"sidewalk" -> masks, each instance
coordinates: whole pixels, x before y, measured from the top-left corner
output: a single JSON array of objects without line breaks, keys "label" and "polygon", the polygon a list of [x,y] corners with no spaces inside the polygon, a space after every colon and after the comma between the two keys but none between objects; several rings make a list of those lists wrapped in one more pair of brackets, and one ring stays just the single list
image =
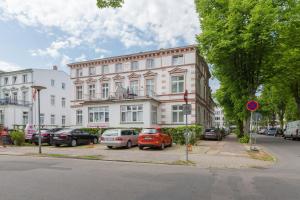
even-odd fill
[{"label": "sidewalk", "polygon": [[[100,143],[96,145],[90,145],[74,147],[62,147],[42,146],[43,154],[53,154],[73,156],[101,156],[101,159],[108,160],[138,162],[160,163],[173,164],[179,161],[185,161],[185,146],[175,145],[162,151],[154,149],[146,149],[142,151],[135,147],[131,149],[108,149]],[[206,168],[235,168],[262,167],[262,168],[271,166],[273,163],[269,161],[263,161],[250,158],[246,151],[245,146],[239,143],[234,135],[229,135],[222,141],[204,141],[202,140],[198,142],[197,146],[193,146],[191,152],[189,152],[189,160],[193,161],[197,167]],[[39,148],[35,146],[19,147],[9,146],[5,148],[0,148],[0,155],[24,155],[37,154]]]}]

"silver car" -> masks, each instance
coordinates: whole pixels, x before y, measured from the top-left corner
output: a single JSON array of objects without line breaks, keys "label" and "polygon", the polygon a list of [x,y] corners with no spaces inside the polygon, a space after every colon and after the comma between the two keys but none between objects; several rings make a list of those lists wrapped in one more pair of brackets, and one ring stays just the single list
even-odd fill
[{"label": "silver car", "polygon": [[133,129],[111,129],[104,131],[104,132],[101,137],[101,143],[105,145],[110,149],[114,147],[124,147],[131,148],[132,146],[136,146],[138,143],[138,131],[137,131]]}]

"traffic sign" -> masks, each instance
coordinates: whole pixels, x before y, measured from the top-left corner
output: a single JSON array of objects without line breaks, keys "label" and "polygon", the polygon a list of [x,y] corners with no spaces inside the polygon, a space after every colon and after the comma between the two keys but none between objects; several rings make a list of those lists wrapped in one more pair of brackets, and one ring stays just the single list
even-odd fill
[{"label": "traffic sign", "polygon": [[184,96],[184,100],[187,104],[188,98],[188,92],[189,91],[185,90]]},{"label": "traffic sign", "polygon": [[191,110],[192,108],[191,104],[183,104],[182,106],[182,110],[184,115],[190,115],[191,114]]},{"label": "traffic sign", "polygon": [[259,106],[258,102],[253,100],[251,100],[247,102],[246,106],[248,110],[253,112],[257,110]]}]

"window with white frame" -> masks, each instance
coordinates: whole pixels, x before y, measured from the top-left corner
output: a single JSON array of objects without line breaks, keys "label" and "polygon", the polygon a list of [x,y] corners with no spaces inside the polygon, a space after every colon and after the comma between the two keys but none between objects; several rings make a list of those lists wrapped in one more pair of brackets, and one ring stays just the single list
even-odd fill
[{"label": "window with white frame", "polygon": [[91,99],[95,98],[95,84],[90,84],[92,85],[88,85],[88,90],[89,98]]},{"label": "window with white frame", "polygon": [[154,96],[154,91],[155,93],[154,86],[154,79],[146,79],[146,95],[149,96]]},{"label": "window with white frame", "polygon": [[28,112],[23,112],[23,125],[24,125],[28,124],[28,121],[29,117]]},{"label": "window with white frame", "polygon": [[115,65],[115,72],[118,73],[123,71],[123,67],[122,63],[118,63],[116,64]]},{"label": "window with white frame", "polygon": [[76,69],[76,77],[82,77],[83,76],[83,72],[82,69]]},{"label": "window with white frame", "polygon": [[83,119],[83,117],[82,110],[76,110],[76,125],[82,125]]},{"label": "window with white frame", "polygon": [[40,114],[40,123],[41,125],[45,124],[45,114],[41,113]]},{"label": "window with white frame", "polygon": [[77,100],[81,100],[83,97],[83,86],[76,86],[76,98]]},{"label": "window with white frame", "polygon": [[16,84],[17,82],[17,76],[13,76],[13,84]]},{"label": "window with white frame", "polygon": [[17,103],[18,99],[18,92],[13,92],[12,94],[12,98],[13,102]]},{"label": "window with white frame", "polygon": [[173,105],[172,108],[172,119],[173,123],[182,123],[184,122],[183,107],[182,105]]},{"label": "window with white frame", "polygon": [[61,100],[61,104],[63,108],[64,107],[66,106],[66,98],[63,97]]},{"label": "window with white frame", "polygon": [[121,81],[117,81],[119,82],[115,82],[115,89],[122,88],[123,88],[123,82]]},{"label": "window with white frame", "polygon": [[89,75],[95,75],[96,73],[96,68],[94,67],[89,67]]},{"label": "window with white frame", "polygon": [[139,122],[143,122],[143,105],[124,105],[122,106],[121,107],[121,122],[126,123]]},{"label": "window with white frame", "polygon": [[131,64],[131,70],[138,70],[139,69],[139,65],[138,61],[132,61]]},{"label": "window with white frame", "polygon": [[22,100],[24,103],[28,101],[28,91],[22,91]]},{"label": "window with white frame", "polygon": [[25,74],[21,77],[23,78],[23,83],[27,83],[28,79],[27,81],[27,74]]},{"label": "window with white frame", "polygon": [[62,126],[65,126],[66,120],[66,116],[64,115],[62,115],[62,119],[61,120]]},{"label": "window with white frame", "polygon": [[130,93],[133,94],[138,95],[138,88],[139,90],[138,84],[138,80],[132,80],[134,81],[130,81]]},{"label": "window with white frame", "polygon": [[151,118],[152,124],[157,124],[157,106],[151,106]]},{"label": "window with white frame", "polygon": [[55,95],[51,95],[50,97],[51,105],[54,106],[55,104]]},{"label": "window with white frame", "polygon": [[0,124],[4,124],[4,111],[2,110],[0,110]]},{"label": "window with white frame", "polygon": [[54,87],[55,85],[55,80],[53,79],[51,79],[51,86]]},{"label": "window with white frame", "polygon": [[154,59],[150,59],[152,58],[146,60],[146,67],[147,69],[151,69],[155,67],[155,64]]},{"label": "window with white frame", "polygon": [[102,83],[101,88],[102,86],[102,97],[103,99],[107,99],[109,96],[109,84],[107,83]]},{"label": "window with white frame", "polygon": [[4,80],[4,85],[8,85],[8,79],[9,81],[8,77],[5,77]]},{"label": "window with white frame", "polygon": [[172,65],[180,65],[184,64],[183,59],[183,55],[174,55],[172,58]]},{"label": "window with white frame", "polygon": [[66,88],[66,85],[63,81],[61,87],[63,90]]},{"label": "window with white frame", "polygon": [[178,76],[172,76],[171,79],[171,83],[172,93],[179,93],[184,92],[184,76],[182,75]]},{"label": "window with white frame", "polygon": [[90,123],[103,122],[101,123],[109,122],[109,108],[108,106],[104,106],[102,107],[90,107],[88,108],[89,116],[89,121]]},{"label": "window with white frame", "polygon": [[55,124],[55,115],[53,114],[51,114],[50,120],[50,124],[53,125]]},{"label": "window with white frame", "polygon": [[108,74],[109,72],[109,66],[107,65],[103,65],[102,68],[102,74]]}]

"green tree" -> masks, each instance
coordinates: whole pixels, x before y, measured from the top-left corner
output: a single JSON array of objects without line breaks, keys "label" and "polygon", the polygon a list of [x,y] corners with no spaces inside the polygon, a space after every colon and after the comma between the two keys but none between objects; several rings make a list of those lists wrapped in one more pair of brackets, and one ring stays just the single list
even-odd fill
[{"label": "green tree", "polygon": [[97,0],[97,5],[100,9],[110,7],[115,8],[122,7],[122,6],[124,2],[124,0]]}]

